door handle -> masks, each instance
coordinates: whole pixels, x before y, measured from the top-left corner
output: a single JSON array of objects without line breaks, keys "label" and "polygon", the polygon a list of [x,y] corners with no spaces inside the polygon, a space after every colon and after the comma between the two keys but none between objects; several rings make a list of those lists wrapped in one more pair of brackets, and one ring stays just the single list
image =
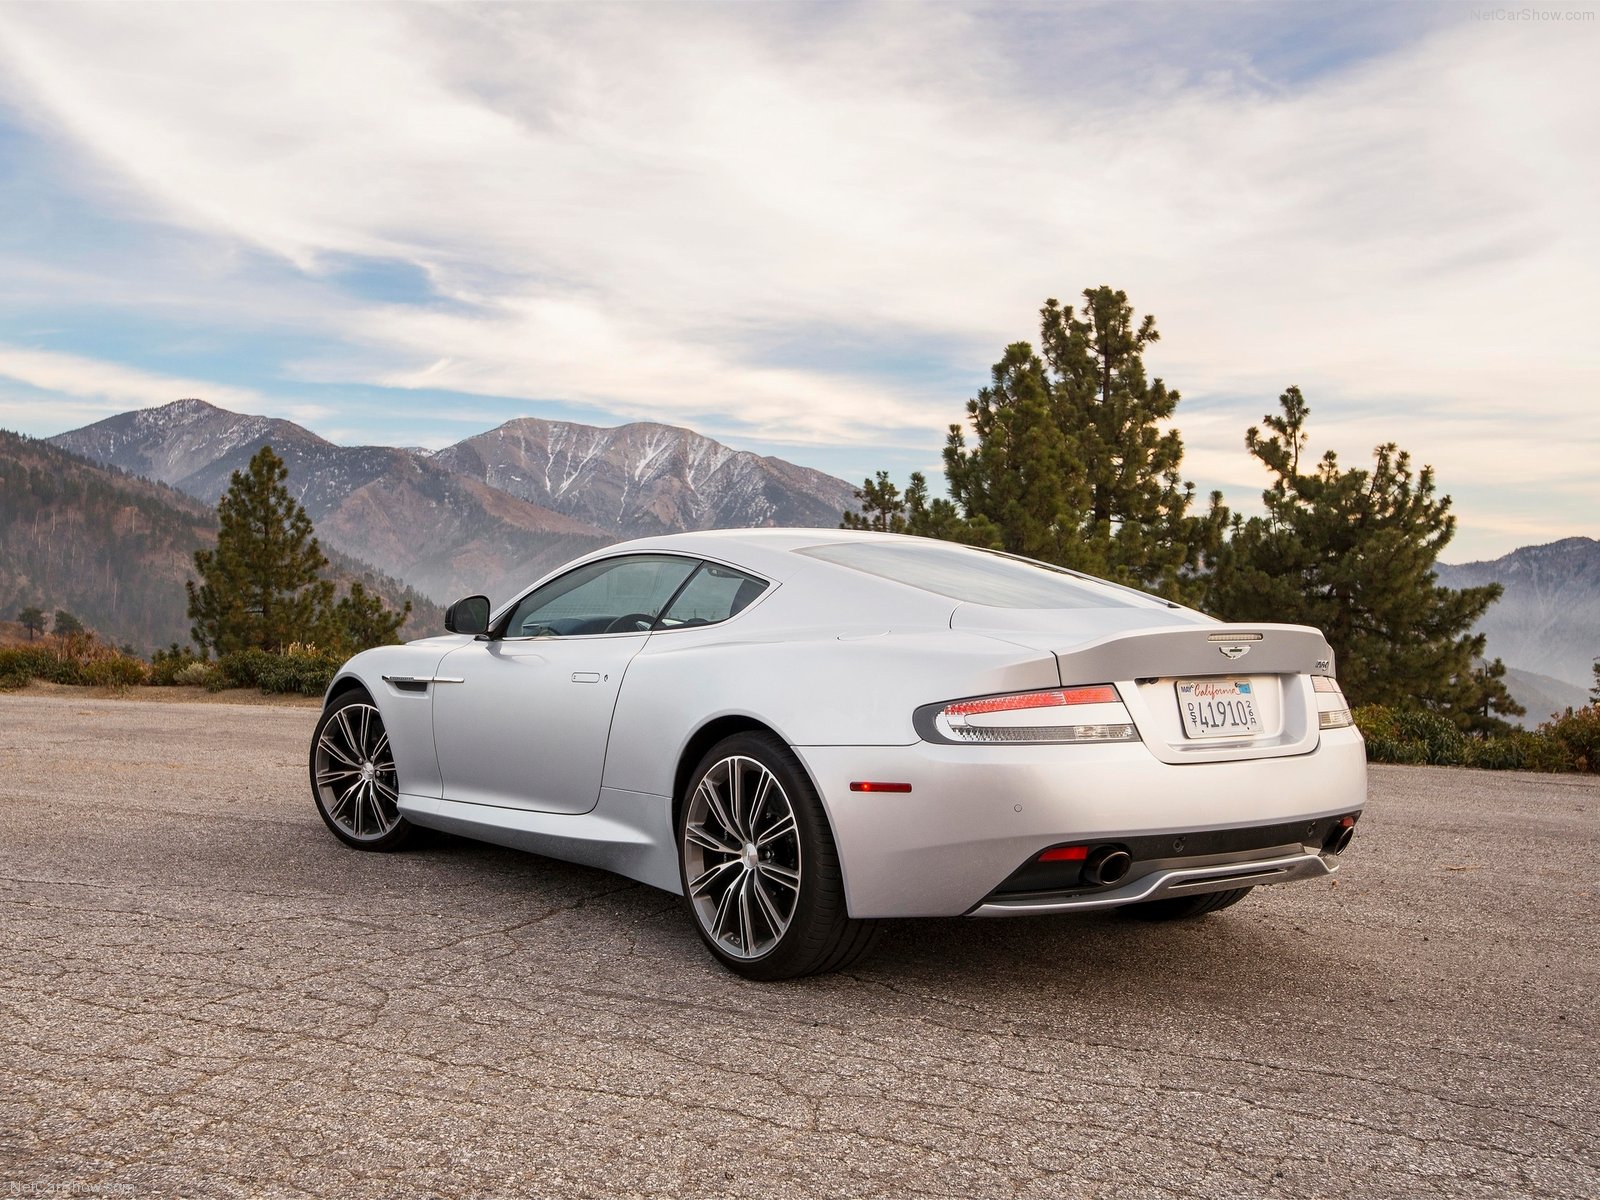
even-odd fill
[{"label": "door handle", "polygon": [[598,683],[602,680],[600,674],[596,672],[573,672],[571,676],[571,681],[575,683]]}]

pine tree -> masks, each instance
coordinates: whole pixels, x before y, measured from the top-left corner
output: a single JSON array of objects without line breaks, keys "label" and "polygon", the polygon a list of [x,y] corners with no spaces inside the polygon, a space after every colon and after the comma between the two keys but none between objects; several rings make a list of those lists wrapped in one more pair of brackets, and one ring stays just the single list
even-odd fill
[{"label": "pine tree", "polygon": [[294,642],[314,641],[331,623],[333,585],[319,577],[328,564],[303,506],[293,499],[286,488],[287,468],[268,446],[263,446],[252,458],[245,471],[235,471],[218,505],[219,530],[216,549],[195,551],[194,564],[202,582],[187,583],[192,634],[197,644],[220,655],[249,648],[277,651]]},{"label": "pine tree", "polygon": [[399,629],[411,614],[412,606],[408,600],[401,611],[390,610],[379,595],[368,591],[360,581],[353,581],[347,596],[339,600],[332,613],[332,643],[348,654],[397,642]]},{"label": "pine tree", "polygon": [[1055,420],[1050,383],[1043,364],[1027,342],[1012,343],[991,370],[991,384],[966,404],[974,441],[969,449],[962,424],[951,425],[944,454],[948,489],[965,522],[968,541],[1067,566],[1079,566],[1083,549],[1073,538],[1086,494],[1075,459],[1075,444]]},{"label": "pine tree", "polygon": [[860,512],[844,512],[841,528],[903,533],[906,525],[906,504],[898,488],[890,479],[887,471],[879,470],[874,479],[867,479],[854,493]]},{"label": "pine tree", "polygon": [[943,458],[951,501],[922,497],[920,513],[909,487],[902,508],[885,471],[859,491],[865,519],[889,520],[902,512],[905,531],[1006,550],[1107,577],[1173,598],[1196,600],[1204,591],[1203,574],[1226,529],[1228,514],[1216,492],[1204,517],[1189,515],[1196,491],[1179,477],[1183,450],[1181,436],[1160,424],[1170,419],[1180,398],[1159,379],[1146,379],[1143,351],[1159,339],[1152,316],[1137,321],[1124,293],[1102,287],[1085,290],[1082,317],[1052,298],[1041,308],[1042,359],[1028,342],[1012,343],[992,370],[991,384],[967,404],[967,423],[951,425]]},{"label": "pine tree", "polygon": [[1352,703],[1424,708],[1446,714],[1466,729],[1504,728],[1497,716],[1522,713],[1505,688],[1501,661],[1480,665],[1486,638],[1468,632],[1502,590],[1498,584],[1457,590],[1437,586],[1433,567],[1456,527],[1449,496],[1438,496],[1431,466],[1414,473],[1409,456],[1392,443],[1377,447],[1372,469],[1343,469],[1331,450],[1309,471],[1301,469],[1309,408],[1299,389],[1291,386],[1280,398],[1280,411],[1246,433],[1246,448],[1272,472],[1273,482],[1263,494],[1265,516],[1233,520],[1231,538],[1217,556],[1207,599],[1208,610],[1228,620],[1298,622],[1322,629],[1335,651],[1341,686]]},{"label": "pine tree", "polygon": [[1151,314],[1137,320],[1125,293],[1105,286],[1084,290],[1081,316],[1052,298],[1041,309],[1041,341],[1050,376],[1054,420],[1075,441],[1075,462],[1084,479],[1088,495],[1073,538],[1086,552],[1085,570],[1174,598],[1199,596],[1205,584],[1198,577],[1219,546],[1229,517],[1216,491],[1205,516],[1190,516],[1196,489],[1179,477],[1184,448],[1178,430],[1160,426],[1172,417],[1181,397],[1159,378],[1148,380],[1142,356],[1160,337]]},{"label": "pine tree", "polygon": [[28,633],[30,643],[37,636],[43,633],[45,629],[46,614],[39,606],[29,606],[22,609],[18,614],[16,619]]},{"label": "pine tree", "polygon": [[64,609],[57,609],[54,615],[52,626],[52,631],[64,642],[84,636],[87,631],[80,619],[70,612]]},{"label": "pine tree", "polygon": [[1595,681],[1590,693],[1591,701],[1596,704],[1600,704],[1600,657],[1594,661],[1593,668],[1593,672]]}]

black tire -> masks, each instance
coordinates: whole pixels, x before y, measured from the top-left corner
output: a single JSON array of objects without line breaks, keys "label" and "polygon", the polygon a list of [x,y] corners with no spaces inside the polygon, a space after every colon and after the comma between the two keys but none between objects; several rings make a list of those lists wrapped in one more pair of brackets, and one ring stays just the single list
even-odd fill
[{"label": "black tire", "polygon": [[359,689],[344,693],[326,707],[315,728],[309,756],[309,778],[314,805],[326,826],[339,840],[356,849],[379,852],[397,850],[409,840],[415,828],[400,815],[396,803],[398,794],[393,758],[380,712],[366,691]]},{"label": "black tire", "polygon": [[[881,922],[853,919],[848,915],[837,851],[821,802],[802,765],[789,747],[774,735],[749,731],[722,740],[705,755],[692,774],[679,808],[676,832],[684,906],[697,932],[714,957],[730,970],[752,980],[775,981],[838,970],[855,963],[873,948],[881,931]],[[758,863],[744,871],[741,857],[688,840],[692,813],[697,813],[702,784],[716,771],[726,780],[730,762],[758,775],[757,766],[772,774],[793,817],[794,832],[772,844],[791,851],[799,882],[788,924],[768,945],[759,948],[753,935],[746,954],[737,934],[721,940],[708,929],[702,910],[715,904],[715,889],[704,889],[697,899],[690,881],[690,858],[698,858],[697,866],[742,871],[722,892],[733,892],[747,876],[750,888],[764,887]],[[743,824],[749,829],[765,810],[756,809]],[[721,840],[728,840],[727,830],[718,822],[711,823]],[[780,895],[780,888],[767,887],[768,897]],[[753,833],[744,843],[752,848],[758,839]],[[712,792],[719,787],[717,776],[712,776]],[[713,872],[708,868],[698,876],[703,880]],[[703,833],[707,822],[696,822]]]},{"label": "black tire", "polygon": [[1191,919],[1227,908],[1237,903],[1252,891],[1252,887],[1243,888],[1129,905],[1122,910],[1130,916],[1143,920],[1155,922]]}]

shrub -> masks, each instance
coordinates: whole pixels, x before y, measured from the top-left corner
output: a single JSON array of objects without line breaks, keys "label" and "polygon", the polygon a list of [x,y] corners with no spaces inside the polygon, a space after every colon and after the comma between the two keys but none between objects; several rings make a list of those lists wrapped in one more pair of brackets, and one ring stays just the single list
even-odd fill
[{"label": "shrub", "polygon": [[105,686],[123,688],[145,683],[150,669],[140,660],[84,638],[69,639],[64,649],[35,646],[0,649],[0,675],[7,679],[6,688],[19,688],[33,678],[59,684]]},{"label": "shrub", "polygon": [[1600,705],[1589,705],[1580,709],[1569,709],[1563,714],[1539,726],[1537,734],[1550,742],[1564,764],[1559,769],[1600,773]]},{"label": "shrub", "polygon": [[179,686],[201,686],[213,690],[221,690],[211,686],[214,680],[220,678],[220,670],[213,664],[195,657],[190,661],[173,672],[167,682]]},{"label": "shrub", "polygon": [[1435,713],[1410,709],[1396,714],[1395,723],[1401,739],[1421,747],[1425,762],[1432,765],[1463,765],[1467,756],[1467,739],[1454,723]]},{"label": "shrub", "polygon": [[1467,737],[1443,717],[1424,711],[1396,711],[1370,704],[1354,711],[1355,720],[1366,741],[1369,761],[1413,765],[1456,765],[1495,770],[1521,770],[1546,772],[1587,771],[1600,772],[1600,705],[1569,711],[1532,731],[1520,730],[1480,737]]},{"label": "shrub", "polygon": [[0,674],[21,678],[22,682],[14,686],[22,686],[30,679],[39,679],[54,683],[73,684],[81,683],[82,662],[78,659],[64,656],[49,648],[40,647],[22,647],[0,650]]},{"label": "shrub", "polygon": [[261,673],[269,668],[274,656],[267,651],[255,647],[219,656],[217,663],[222,686],[233,687],[245,687],[260,686]]},{"label": "shrub", "polygon": [[258,685],[263,691],[318,696],[322,695],[345,660],[343,656],[309,647],[292,646],[283,654],[276,656],[260,670]]},{"label": "shrub", "polygon": [[1529,736],[1520,730],[1500,736],[1475,738],[1468,741],[1463,765],[1479,769],[1496,770],[1518,770],[1527,769]]},{"label": "shrub", "polygon": [[173,643],[168,649],[156,651],[152,656],[148,683],[155,686],[171,686],[182,682],[177,678],[191,667],[206,662],[190,648]]},{"label": "shrub", "polygon": [[1353,718],[1365,741],[1368,761],[1408,765],[1418,765],[1427,762],[1426,752],[1420,744],[1403,737],[1395,713],[1382,705],[1366,705],[1354,710]]},{"label": "shrub", "polygon": [[119,655],[93,659],[82,664],[80,671],[81,682],[87,685],[111,687],[123,689],[145,683],[149,675],[149,668],[139,659]]},{"label": "shrub", "polygon": [[226,655],[218,660],[219,673],[224,682],[216,686],[257,687],[263,692],[321,696],[344,661],[343,656],[308,645],[295,643],[279,654],[252,648]]}]

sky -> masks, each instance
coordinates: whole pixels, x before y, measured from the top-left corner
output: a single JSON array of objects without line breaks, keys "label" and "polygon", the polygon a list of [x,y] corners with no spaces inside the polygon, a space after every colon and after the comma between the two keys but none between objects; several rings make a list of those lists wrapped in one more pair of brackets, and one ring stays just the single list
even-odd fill
[{"label": "sky", "polygon": [[1266,480],[1243,438],[1292,383],[1309,399],[1312,448],[1355,466],[1391,440],[1434,469],[1460,520],[1447,562],[1494,557],[1517,546],[1600,532],[1600,15],[1597,3],[1503,7],[1419,2],[1388,4],[342,4],[0,4],[0,425],[40,437],[184,396],[300,422],[332,441],[441,447],[520,415],[613,424],[655,419],[856,480],[878,469],[941,476],[943,438],[1008,342],[1037,339],[1039,305],[1109,283],[1159,326],[1146,367],[1179,391],[1186,477],[1250,512]]}]

